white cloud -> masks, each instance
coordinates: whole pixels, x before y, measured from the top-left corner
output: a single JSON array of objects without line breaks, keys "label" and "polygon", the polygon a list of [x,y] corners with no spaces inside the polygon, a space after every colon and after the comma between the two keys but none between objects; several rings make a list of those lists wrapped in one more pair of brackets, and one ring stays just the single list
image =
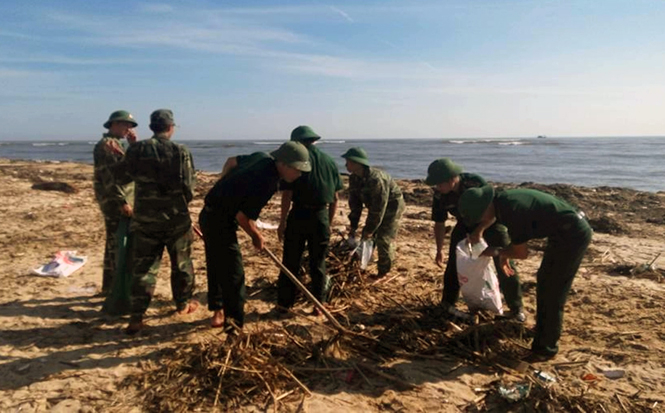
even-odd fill
[{"label": "white cloud", "polygon": [[353,19],[344,11],[338,8],[333,6],[329,6],[331,10],[340,15],[349,22],[352,23],[354,23],[354,19]]}]

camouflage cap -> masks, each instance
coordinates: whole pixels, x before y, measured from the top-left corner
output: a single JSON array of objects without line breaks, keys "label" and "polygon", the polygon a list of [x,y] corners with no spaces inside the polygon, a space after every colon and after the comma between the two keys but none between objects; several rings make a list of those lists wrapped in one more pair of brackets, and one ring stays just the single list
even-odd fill
[{"label": "camouflage cap", "polygon": [[306,141],[313,141],[317,140],[321,138],[318,134],[315,133],[311,127],[305,125],[301,125],[294,129],[291,134],[291,141],[301,142]]},{"label": "camouflage cap", "polygon": [[367,154],[365,150],[359,147],[352,147],[343,154],[342,157],[349,160],[366,166],[370,166]]},{"label": "camouflage cap", "polygon": [[448,181],[462,172],[462,167],[456,164],[447,158],[442,158],[436,160],[429,165],[427,177],[425,181],[426,185],[433,186]]},{"label": "camouflage cap", "polygon": [[483,185],[485,186],[467,189],[460,198],[458,207],[460,213],[466,225],[474,225],[480,222],[483,215],[494,198],[494,188],[490,185]]},{"label": "camouflage cap", "polygon": [[311,172],[311,165],[309,161],[309,153],[306,147],[300,143],[292,141],[290,141],[283,144],[275,151],[271,152],[271,156],[277,160],[293,168],[303,172]]},{"label": "camouflage cap", "polygon": [[150,116],[150,126],[166,126],[175,125],[173,113],[170,109],[158,109],[153,112]]},{"label": "camouflage cap", "polygon": [[119,110],[112,112],[108,119],[103,125],[104,128],[109,129],[112,122],[121,121],[127,122],[132,124],[132,127],[137,127],[138,125],[133,116],[128,111],[122,110]]}]

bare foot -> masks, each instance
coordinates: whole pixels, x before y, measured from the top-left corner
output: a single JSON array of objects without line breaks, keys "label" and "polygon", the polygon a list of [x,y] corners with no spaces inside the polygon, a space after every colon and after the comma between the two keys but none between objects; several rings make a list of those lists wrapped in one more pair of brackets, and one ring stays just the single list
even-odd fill
[{"label": "bare foot", "polygon": [[211,327],[215,328],[219,328],[224,326],[224,318],[223,314],[221,310],[217,310],[219,311],[214,311],[214,313],[211,319]]},{"label": "bare foot", "polygon": [[130,335],[134,335],[142,330],[145,326],[141,320],[137,320],[139,321],[131,321],[125,331],[126,333]]},{"label": "bare foot", "polygon": [[192,299],[187,303],[185,307],[179,310],[177,310],[177,314],[182,315],[184,315],[192,313],[197,310],[200,304],[197,300]]}]

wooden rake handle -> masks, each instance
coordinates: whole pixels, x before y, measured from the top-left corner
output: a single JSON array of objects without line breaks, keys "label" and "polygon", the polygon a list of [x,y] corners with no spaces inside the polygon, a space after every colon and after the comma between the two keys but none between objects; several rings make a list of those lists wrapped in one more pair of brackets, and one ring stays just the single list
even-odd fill
[{"label": "wooden rake handle", "polygon": [[[322,304],[300,281],[294,274],[285,267],[282,263],[269,249],[264,247],[265,252],[289,278],[305,295],[324,315],[333,325],[337,329],[341,332],[346,333],[349,331],[343,327]],[[204,238],[200,229],[197,225],[192,225],[193,230],[199,237]]]},{"label": "wooden rake handle", "polygon": [[286,268],[283,264],[269,249],[264,247],[266,253],[290,279],[306,296],[324,315],[333,325],[336,328],[341,332],[347,333],[347,331],[332,315],[322,304],[302,283],[293,273]]}]

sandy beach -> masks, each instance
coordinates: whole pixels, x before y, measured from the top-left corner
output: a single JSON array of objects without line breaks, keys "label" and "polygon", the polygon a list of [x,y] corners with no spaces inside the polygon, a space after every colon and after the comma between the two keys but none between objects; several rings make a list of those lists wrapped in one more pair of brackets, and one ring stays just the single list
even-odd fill
[{"label": "sandy beach", "polygon": [[[92,165],[70,163],[0,160],[0,280],[0,411],[119,412],[159,410],[145,400],[152,383],[137,387],[135,377],[144,377],[167,362],[172,349],[223,340],[222,333],[209,328],[210,313],[204,305],[192,315],[176,316],[170,293],[168,256],[164,255],[156,292],[145,322],[151,327],[134,338],[123,333],[127,319],[102,316],[100,292],[105,228],[92,191]],[[512,405],[496,396],[498,383],[532,379],[532,370],[522,373],[483,363],[482,358],[464,357],[443,347],[429,350],[426,357],[382,356],[381,360],[362,361],[373,365],[354,377],[329,373],[308,383],[312,396],[288,398],[279,403],[279,411],[339,412],[418,411],[438,412],[527,410],[562,409],[616,412],[639,411],[665,411],[665,316],[663,308],[665,253],[665,209],[665,195],[612,187],[584,188],[570,185],[526,185],[556,194],[582,208],[596,232],[568,299],[560,352],[556,358],[533,367],[550,373],[557,382],[548,385],[551,397],[535,403],[537,391],[528,399]],[[380,334],[398,321],[430,319],[441,295],[442,271],[434,263],[435,248],[430,217],[431,190],[419,181],[399,181],[408,206],[397,241],[398,262],[387,283],[367,284],[349,292],[350,298],[333,300],[330,307],[343,325],[352,328],[361,323],[372,333]],[[301,314],[285,320],[268,320],[264,315],[273,307],[278,269],[268,257],[253,250],[248,236],[240,234],[249,291],[247,332],[258,334],[269,327],[298,324],[316,330],[326,320]],[[75,250],[89,259],[85,267],[67,278],[48,278],[31,275],[32,269],[48,261],[57,250]],[[518,263],[525,290],[526,328],[533,327],[535,311],[535,273],[541,259],[543,242],[533,242],[530,259]],[[198,300],[206,302],[205,260],[202,240],[196,240],[193,251]],[[189,207],[195,221],[206,193],[216,180],[214,174],[199,173],[196,197]],[[264,209],[260,220],[269,223],[278,223],[280,197],[276,195]],[[32,189],[33,183],[67,182],[77,191],[73,193]],[[347,223],[348,205],[343,198],[333,229],[343,230]],[[275,230],[264,230],[269,248],[281,257],[281,247]],[[442,318],[437,334],[448,339],[455,329]],[[264,410],[266,403],[241,407],[247,411]],[[295,311],[306,314],[312,307],[302,301]],[[651,263],[656,270],[634,271],[638,265]],[[371,371],[386,373],[397,381]],[[341,240],[336,232],[331,242]]]}]

